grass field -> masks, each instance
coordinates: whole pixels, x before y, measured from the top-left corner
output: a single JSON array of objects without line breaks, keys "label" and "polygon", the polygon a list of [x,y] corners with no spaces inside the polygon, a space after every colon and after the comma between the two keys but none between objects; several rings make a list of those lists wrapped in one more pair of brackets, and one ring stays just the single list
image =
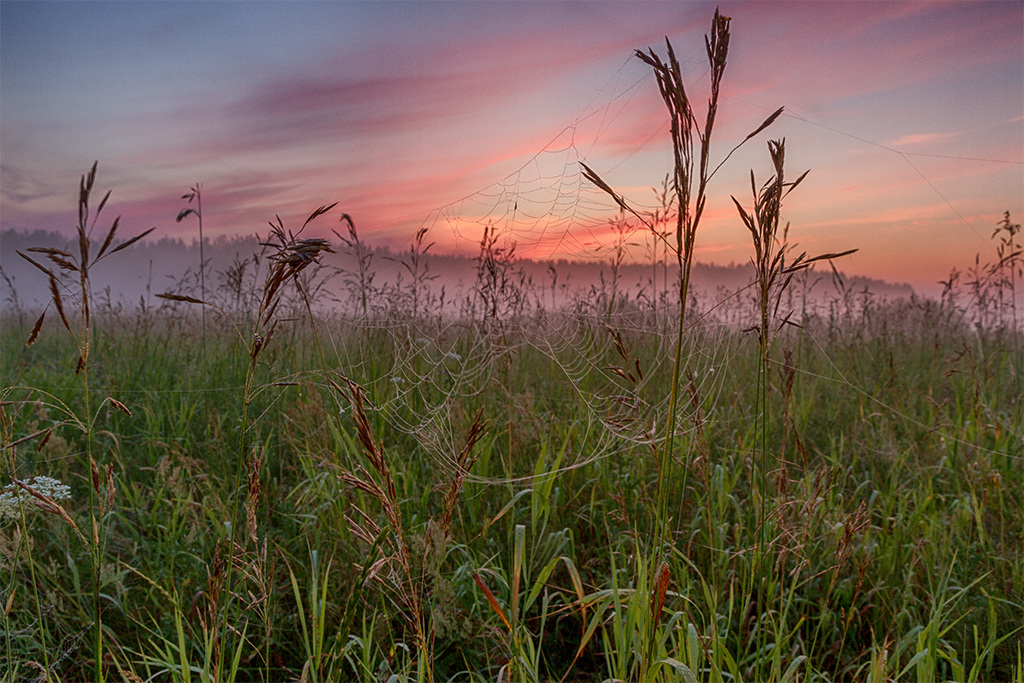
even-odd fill
[{"label": "grass field", "polygon": [[551,311],[516,320],[319,318],[315,331],[301,309],[278,313],[279,329],[254,362],[251,342],[209,312],[204,335],[197,307],[170,301],[160,311],[96,313],[88,372],[74,373],[79,346],[57,323],[47,322],[37,343],[24,350],[30,326],[6,320],[2,345],[4,475],[32,485],[32,477],[49,476],[70,487],[39,499],[8,485],[3,524],[4,641],[0,653],[7,680],[108,678],[130,680],[387,680],[392,676],[439,680],[1021,680],[1024,578],[1024,415],[1020,333],[1006,327],[979,331],[962,311],[929,302],[902,302],[806,316],[801,327],[783,330],[772,349],[767,404],[759,396],[757,336],[704,317],[684,330],[683,396],[670,459],[660,435],[666,418],[675,329],[625,301],[617,311]]}]

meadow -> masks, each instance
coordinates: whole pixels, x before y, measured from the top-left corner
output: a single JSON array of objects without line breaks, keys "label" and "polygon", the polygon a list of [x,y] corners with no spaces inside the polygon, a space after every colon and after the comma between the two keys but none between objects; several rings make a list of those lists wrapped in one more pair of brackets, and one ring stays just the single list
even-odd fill
[{"label": "meadow", "polygon": [[[728,41],[728,19],[716,15],[707,44],[713,94],[706,121],[697,126],[674,57],[639,54],[655,71],[671,116],[677,164],[660,221],[641,215],[587,166],[584,174],[626,213],[664,227],[666,295],[640,297],[612,284],[556,306],[516,274],[516,256],[490,229],[481,240],[476,285],[453,310],[429,288],[429,234],[419,232],[401,263],[408,277],[392,285],[375,281],[372,255],[347,214],[335,239],[303,237],[303,229],[341,214],[342,206],[320,206],[294,233],[277,220],[258,255],[220,271],[206,269],[152,306],[98,301],[91,291],[91,270],[115,267],[143,234],[119,242],[117,224],[97,223],[110,193],[96,203],[96,167],[81,178],[76,249],[40,245],[24,254],[49,282],[53,300],[43,313],[5,304],[0,351],[0,438],[4,489],[0,494],[1,680],[259,681],[1024,681],[1024,337],[1018,308],[1019,224],[1000,223],[1000,260],[950,277],[942,299],[881,300],[850,288],[829,264],[844,254],[796,255],[779,224],[781,200],[801,182],[784,178],[784,141],[768,143],[775,174],[736,210],[752,237],[753,282],[729,296],[689,287],[690,269],[710,166],[708,148]],[[333,274],[319,262],[331,250],[347,251],[356,266]],[[202,220],[201,188],[194,187],[178,220]],[[827,302],[801,296],[810,281],[823,277],[833,285]],[[348,298],[326,303],[322,283],[340,277]]]},{"label": "meadow", "polygon": [[[981,327],[967,303],[840,298],[781,330],[770,353],[766,397],[760,391],[758,334],[719,319],[720,302],[692,302],[684,333],[682,395],[670,458],[660,433],[668,414],[676,326],[672,313],[632,300],[579,302],[571,308],[494,317],[478,298],[475,317],[392,311],[311,316],[294,292],[260,321],[260,287],[252,283],[254,312],[231,310],[235,322],[176,298],[150,311],[110,308],[93,312],[88,371],[75,373],[80,347],[59,322],[47,320],[36,343],[25,349],[31,326],[6,318],[2,344],[4,474],[45,495],[33,497],[9,482],[3,523],[4,665],[7,679],[81,680],[100,668],[108,679],[151,680],[463,680],[1020,680],[1024,574],[1021,331],[1008,324]],[[757,302],[750,292],[727,303],[757,321]],[[102,622],[102,667],[96,667],[96,621]],[[70,490],[47,490],[40,475],[58,480]],[[270,337],[254,358],[255,336]]]}]

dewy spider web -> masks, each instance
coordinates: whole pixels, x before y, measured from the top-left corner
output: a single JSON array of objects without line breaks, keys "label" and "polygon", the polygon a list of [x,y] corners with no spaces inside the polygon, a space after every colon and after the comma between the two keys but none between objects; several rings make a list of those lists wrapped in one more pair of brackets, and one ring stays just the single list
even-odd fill
[{"label": "dewy spider web", "polygon": [[[640,70],[634,56],[629,56],[613,76],[598,92],[579,115],[513,172],[477,191],[431,210],[420,219],[411,215],[402,220],[430,230],[432,239],[451,240],[455,252],[465,255],[475,255],[485,227],[496,230],[504,247],[515,245],[517,255],[537,260],[573,259],[578,260],[597,260],[607,256],[609,222],[618,210],[605,194],[583,179],[581,163],[591,153],[602,149],[601,139],[620,125],[624,116],[636,115],[638,99],[654,93],[644,93],[653,77],[647,69]],[[657,116],[657,123],[641,143],[633,145],[625,158],[631,157],[665,136],[668,122]],[[642,204],[651,197],[629,198]],[[640,76],[627,82],[636,72]]]},{"label": "dewy spider web", "polygon": [[549,146],[534,156],[524,166],[505,178],[476,193],[431,211],[422,224],[435,235],[452,235],[458,252],[473,254],[486,227],[491,226],[496,229],[506,247],[514,244],[518,252],[536,260],[566,258],[583,259],[603,257],[601,236],[615,210],[605,196],[583,180],[580,163],[582,157],[572,137],[574,130],[568,129],[559,136],[560,146]]},{"label": "dewy spider web", "polygon": [[[552,380],[573,387],[569,398],[562,398],[559,410],[577,411],[587,437],[585,445],[567,455],[557,471],[579,468],[599,460],[623,456],[654,445],[667,410],[667,397],[647,390],[650,380],[665,373],[665,367],[651,366],[643,368],[646,379],[633,388],[620,382],[604,364],[614,353],[613,335],[601,333],[604,323],[595,316],[549,316],[540,323],[519,330],[512,341],[483,334],[474,337],[461,323],[449,322],[424,333],[394,329],[394,343],[406,346],[407,352],[396,358],[388,373],[367,381],[367,393],[378,398],[372,408],[399,432],[412,436],[441,469],[450,474],[455,469],[455,458],[461,448],[456,407],[503,383],[507,357],[534,349],[550,360],[555,374]],[[701,398],[716,402],[730,357],[738,352],[736,348],[724,348],[725,332],[709,324],[696,330],[688,351],[693,389]],[[531,455],[520,461],[529,469],[483,478],[471,474],[469,479],[481,483],[530,485],[535,477]],[[502,400],[507,404],[486,416],[498,433],[505,432],[503,410],[525,398],[511,393]],[[650,329],[622,326],[621,331],[634,339],[652,334]],[[379,365],[374,358],[352,358],[354,369],[358,364]],[[692,430],[695,423],[681,421],[679,434]],[[555,472],[544,470],[545,478]],[[596,376],[604,378],[595,385]]]}]

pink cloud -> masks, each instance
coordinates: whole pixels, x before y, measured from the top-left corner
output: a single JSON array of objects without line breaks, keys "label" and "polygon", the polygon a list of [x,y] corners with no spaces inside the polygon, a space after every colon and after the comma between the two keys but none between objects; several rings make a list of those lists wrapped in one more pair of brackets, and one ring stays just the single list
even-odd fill
[{"label": "pink cloud", "polygon": [[[873,3],[868,13],[861,3],[762,3],[744,6],[735,12],[731,94],[748,99],[759,93],[793,94],[780,104],[801,101],[805,113],[818,114],[821,107],[847,101],[859,95],[884,92],[930,82],[946,83],[960,75],[968,74],[981,65],[1002,62],[1021,52],[1019,36],[1020,12],[1009,3],[969,4],[902,3]],[[961,12],[971,12],[971,22],[962,21]],[[1016,23],[1007,13],[1017,12]],[[878,112],[878,116],[891,116],[892,112]]]}]

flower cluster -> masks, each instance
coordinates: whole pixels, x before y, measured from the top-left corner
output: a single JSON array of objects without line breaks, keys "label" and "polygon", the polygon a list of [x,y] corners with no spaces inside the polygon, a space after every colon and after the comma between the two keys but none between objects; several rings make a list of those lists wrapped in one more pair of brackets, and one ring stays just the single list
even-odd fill
[{"label": "flower cluster", "polygon": [[[39,498],[32,495],[18,484],[10,483],[0,491],[0,520],[19,518],[22,504],[39,506]],[[70,498],[71,494],[69,486],[54,478],[40,475],[22,482],[26,486],[51,501],[57,501]]]}]

